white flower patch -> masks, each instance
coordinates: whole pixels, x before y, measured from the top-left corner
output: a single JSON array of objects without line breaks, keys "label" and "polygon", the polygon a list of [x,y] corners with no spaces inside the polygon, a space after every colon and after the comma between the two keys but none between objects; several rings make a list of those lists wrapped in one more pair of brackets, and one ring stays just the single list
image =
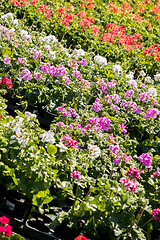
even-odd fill
[{"label": "white flower patch", "polygon": [[98,64],[102,66],[106,66],[107,64],[107,59],[106,58],[99,55],[97,55],[94,57],[94,61]]},{"label": "white flower patch", "polygon": [[50,131],[47,132],[46,130],[44,133],[40,135],[40,138],[42,138],[42,142],[47,142],[51,144],[52,146],[55,142],[54,133]]},{"label": "white flower patch", "polygon": [[113,66],[113,72],[116,77],[118,77],[122,71],[122,67],[119,65],[117,64]]},{"label": "white flower patch", "polygon": [[93,159],[96,158],[98,158],[101,154],[101,152],[100,148],[96,145],[94,145],[88,144],[88,148],[91,156]]}]

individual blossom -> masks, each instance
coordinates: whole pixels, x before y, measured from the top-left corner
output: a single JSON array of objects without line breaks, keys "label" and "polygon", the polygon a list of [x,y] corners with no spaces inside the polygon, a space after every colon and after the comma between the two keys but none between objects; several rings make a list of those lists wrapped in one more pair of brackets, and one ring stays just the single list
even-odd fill
[{"label": "individual blossom", "polygon": [[123,153],[121,157],[125,162],[127,162],[131,160],[132,158],[132,156],[131,155],[127,156],[127,155]]},{"label": "individual blossom", "polygon": [[137,88],[137,82],[134,80],[132,79],[128,81],[128,85],[132,87]]},{"label": "individual blossom", "polygon": [[79,146],[77,141],[73,139],[67,134],[66,134],[62,137],[61,138],[61,142],[64,143],[65,146],[67,147],[76,148],[74,149],[79,149],[80,146]]},{"label": "individual blossom", "polygon": [[148,92],[152,94],[151,95],[152,97],[156,97],[157,95],[157,90],[154,88],[152,87],[148,89]]},{"label": "individual blossom", "polygon": [[96,145],[94,145],[88,144],[88,148],[91,156],[93,159],[96,158],[98,158],[100,156],[101,152],[100,148]]},{"label": "individual blossom", "polygon": [[143,70],[139,72],[140,76],[145,77],[146,75],[146,74]]},{"label": "individual blossom", "polygon": [[3,217],[0,217],[0,223],[4,225],[5,225],[9,223],[9,219],[5,216],[1,216]]},{"label": "individual blossom", "polygon": [[73,240],[92,240],[90,239],[89,239],[82,235],[80,235]]},{"label": "individual blossom", "polygon": [[118,125],[120,128],[122,132],[122,133],[126,134],[127,132],[126,126],[122,123],[123,124],[118,124]]},{"label": "individual blossom", "polygon": [[153,118],[154,120],[157,116],[158,114],[159,116],[160,111],[156,108],[151,109],[149,108],[145,114],[144,118],[148,120],[148,119]]},{"label": "individual blossom", "polygon": [[124,177],[123,176],[120,180],[120,183],[122,183],[126,189],[126,190],[130,192],[137,193],[138,189],[138,183],[134,182],[136,181],[131,181],[131,180]]},{"label": "individual blossom", "polygon": [[157,172],[153,172],[152,177],[154,178],[158,177],[156,178],[160,178],[160,170],[155,171]]},{"label": "individual blossom", "polygon": [[111,120],[106,118],[107,117],[102,117],[99,119],[99,123],[101,127],[104,131],[109,131],[107,130],[111,129]]},{"label": "individual blossom", "polygon": [[106,58],[99,55],[97,55],[94,57],[94,61],[98,64],[102,66],[102,67],[107,65],[107,59]]},{"label": "individual blossom", "polygon": [[77,63],[81,64],[82,66],[86,66],[87,64],[87,60],[85,59],[83,59]]},{"label": "individual blossom", "polygon": [[130,90],[125,93],[125,97],[127,98],[132,97],[132,96],[134,93],[134,91],[130,89]]},{"label": "individual blossom", "polygon": [[155,76],[154,74],[154,79],[157,83],[158,82],[160,81],[160,74],[158,72]]},{"label": "individual blossom", "polygon": [[148,153],[144,153],[142,154],[138,157],[138,161],[139,159],[145,167],[147,167],[151,166],[152,162],[152,158]]},{"label": "individual blossom", "polygon": [[115,159],[113,159],[113,163],[117,165],[121,164],[120,163],[119,159],[121,158],[117,155]]},{"label": "individual blossom", "polygon": [[160,208],[156,208],[158,209],[154,209],[152,212],[153,219],[156,221],[159,221],[160,223]]},{"label": "individual blossom", "polygon": [[4,77],[1,81],[0,79],[0,84],[2,84],[6,86],[7,88],[8,89],[13,87],[12,82],[12,80],[6,77]]},{"label": "individual blossom", "polygon": [[27,119],[30,120],[30,118],[36,118],[38,116],[35,114],[31,114],[33,113],[27,111],[23,114],[27,117],[25,118],[29,118]]},{"label": "individual blossom", "polygon": [[7,56],[5,56],[4,59],[4,63],[7,65],[9,65],[11,61],[11,60],[12,59]]},{"label": "individual blossom", "polygon": [[78,60],[80,57],[84,57],[85,55],[85,51],[81,49],[75,49],[71,55],[75,60]]},{"label": "individual blossom", "polygon": [[77,171],[75,171],[71,173],[70,177],[80,180],[78,179],[81,179],[81,172]]},{"label": "individual blossom", "polygon": [[129,81],[134,79],[134,73],[132,72],[128,72],[130,73],[126,75],[126,79],[130,80]]},{"label": "individual blossom", "polygon": [[115,145],[110,145],[110,149],[113,153],[117,154],[119,149],[119,146]]},{"label": "individual blossom", "polygon": [[94,36],[98,36],[100,33],[99,28],[95,26],[92,26],[92,31]]},{"label": "individual blossom", "polygon": [[136,168],[130,167],[127,172],[126,175],[129,177],[133,178],[135,180],[139,179],[140,175],[140,173],[138,169],[139,168]]},{"label": "individual blossom", "polygon": [[102,106],[104,105],[100,104],[100,101],[97,97],[96,99],[92,106],[92,110],[93,110],[97,112],[98,112],[102,110]]},{"label": "individual blossom", "polygon": [[90,85],[90,82],[87,80],[81,79],[81,87],[85,89],[88,89]]},{"label": "individual blossom", "polygon": [[65,127],[65,124],[62,122],[58,122],[56,125],[58,126],[56,127],[63,128]]},{"label": "individual blossom", "polygon": [[113,66],[113,69],[112,69],[115,76],[118,77],[122,71],[122,67],[118,64],[117,64]]},{"label": "individual blossom", "polygon": [[145,77],[144,82],[146,83],[150,83],[151,82],[151,78],[152,77],[149,76]]},{"label": "individual blossom", "polygon": [[44,133],[39,136],[42,140],[42,142],[47,142],[51,144],[52,146],[55,142],[54,133],[51,131],[45,131]]},{"label": "individual blossom", "polygon": [[28,69],[24,69],[20,74],[20,77],[25,80],[31,80],[32,79],[32,75],[30,71]]}]

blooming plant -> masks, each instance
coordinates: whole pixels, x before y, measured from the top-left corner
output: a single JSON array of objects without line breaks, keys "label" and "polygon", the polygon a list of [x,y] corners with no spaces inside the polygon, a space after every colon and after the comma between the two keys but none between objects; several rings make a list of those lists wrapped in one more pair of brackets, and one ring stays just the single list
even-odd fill
[{"label": "blooming plant", "polygon": [[[159,2],[146,0],[135,2],[91,0],[65,2],[61,1],[35,0],[1,0],[0,5],[0,79],[1,93],[6,99],[9,95],[17,102],[16,107],[21,105],[23,112],[16,111],[17,117],[7,116],[5,100],[0,96],[0,182],[6,190],[15,189],[20,191],[29,198],[29,201],[45,214],[51,213],[55,217],[50,226],[54,231],[59,226],[65,224],[76,233],[72,238],[76,240],[95,239],[151,239],[159,227],[160,172],[159,167],[160,152],[159,145],[160,139],[159,126],[160,104],[159,42]],[[38,120],[42,111],[54,113],[55,117],[48,129],[40,129]],[[7,237],[4,231],[2,236]],[[0,228],[4,230],[5,225]]]}]

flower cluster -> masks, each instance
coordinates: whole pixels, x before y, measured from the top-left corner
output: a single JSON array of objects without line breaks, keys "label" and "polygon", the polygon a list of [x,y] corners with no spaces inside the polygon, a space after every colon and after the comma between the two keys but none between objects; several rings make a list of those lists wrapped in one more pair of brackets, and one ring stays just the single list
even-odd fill
[{"label": "flower cluster", "polygon": [[9,220],[6,216],[2,216],[1,218],[0,216],[0,225],[1,223],[0,230],[0,236],[4,236],[8,237],[12,235],[12,226],[9,225],[8,222],[9,224]]},{"label": "flower cluster", "polygon": [[7,88],[8,89],[13,87],[12,82],[12,80],[6,77],[4,77],[1,81],[0,79],[0,84],[2,84],[6,86]]},{"label": "flower cluster", "polygon": [[156,221],[159,221],[160,223],[160,208],[156,208],[158,209],[154,209],[152,212],[153,219]]},{"label": "flower cluster", "polygon": [[134,182],[136,181],[131,181],[131,180],[124,177],[123,176],[120,180],[120,184],[121,183],[126,187],[127,191],[135,193],[137,193],[138,189],[138,183]]},{"label": "flower cluster", "polygon": [[135,180],[139,179],[140,175],[139,169],[137,168],[130,167],[127,172],[126,174],[129,178],[130,177]]},{"label": "flower cluster", "polygon": [[152,158],[148,153],[144,153],[142,154],[138,157],[138,161],[139,159],[145,167],[147,167],[151,166],[152,162]]},{"label": "flower cluster", "polygon": [[71,173],[70,177],[77,179],[81,179],[81,172],[77,171],[75,171]]},{"label": "flower cluster", "polygon": [[78,142],[70,137],[68,134],[66,134],[62,137],[61,138],[61,142],[64,143],[65,146],[67,147],[76,148],[74,149],[79,149],[80,147],[78,144]]}]

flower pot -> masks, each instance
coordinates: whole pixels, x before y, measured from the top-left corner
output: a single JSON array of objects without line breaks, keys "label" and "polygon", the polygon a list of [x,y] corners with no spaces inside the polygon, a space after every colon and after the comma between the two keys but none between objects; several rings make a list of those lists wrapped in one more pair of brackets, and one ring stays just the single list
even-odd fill
[{"label": "flower pot", "polygon": [[43,221],[35,219],[30,219],[32,220],[27,220],[23,229],[25,234],[26,234],[32,239],[41,240],[39,239],[46,240],[61,240],[54,235],[54,231],[50,229],[47,225],[45,225]]},{"label": "flower pot", "polygon": [[10,223],[14,226],[17,227],[21,227],[24,223],[28,216],[32,205],[31,204],[25,196],[19,192],[15,191],[8,191],[5,196],[4,201],[0,209],[1,215],[5,215],[10,219]]}]

